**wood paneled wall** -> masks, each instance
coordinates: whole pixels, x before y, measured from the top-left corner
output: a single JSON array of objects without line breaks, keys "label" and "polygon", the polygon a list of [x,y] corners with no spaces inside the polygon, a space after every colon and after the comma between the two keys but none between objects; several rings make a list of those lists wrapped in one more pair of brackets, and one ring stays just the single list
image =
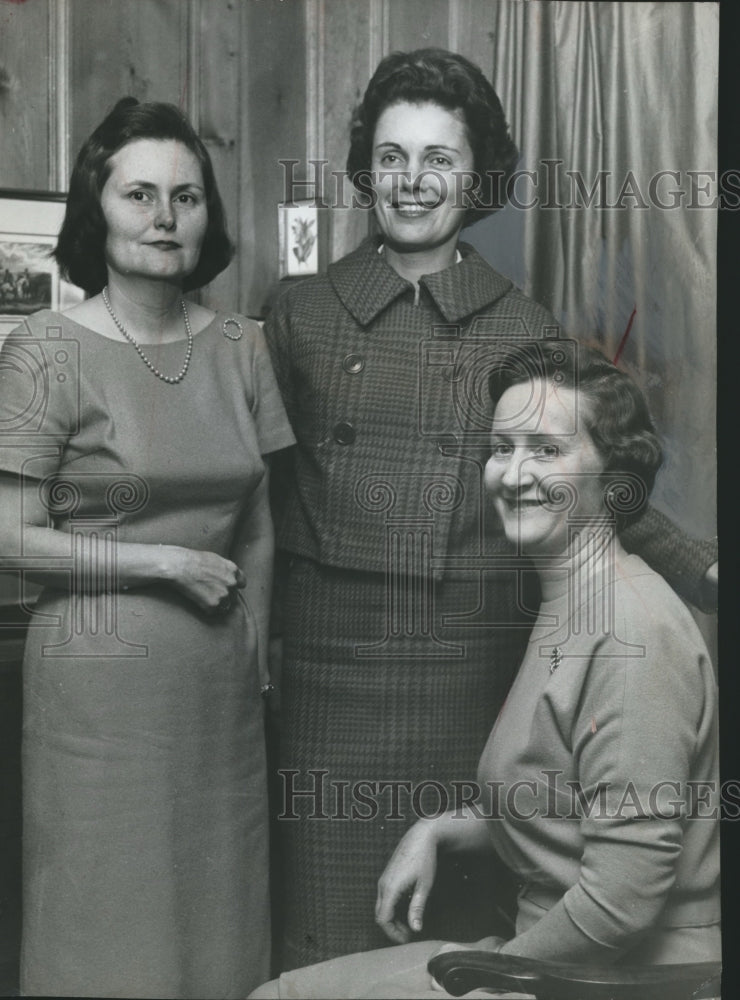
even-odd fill
[{"label": "wood paneled wall", "polygon": [[[299,160],[294,176],[302,181],[314,178],[308,159],[328,160],[327,170],[342,171],[346,159],[350,115],[379,59],[390,50],[440,45],[463,51],[489,70],[495,5],[489,0],[24,0],[0,0],[0,187],[65,191],[72,163],[84,139],[118,98],[128,93],[140,99],[175,102],[187,111],[211,153],[238,253],[231,267],[201,294],[204,302],[260,316],[275,292],[277,281],[277,205],[284,197],[283,159]],[[322,266],[353,248],[367,231],[368,218],[361,210],[341,209],[322,214],[320,257]]]}]

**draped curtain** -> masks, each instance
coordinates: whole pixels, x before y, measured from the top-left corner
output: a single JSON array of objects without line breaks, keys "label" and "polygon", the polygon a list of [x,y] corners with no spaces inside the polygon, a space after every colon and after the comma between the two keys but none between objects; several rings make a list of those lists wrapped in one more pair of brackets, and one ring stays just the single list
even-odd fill
[{"label": "draped curtain", "polygon": [[[718,5],[709,3],[603,3],[503,0],[472,8],[475,16],[487,18],[489,34],[470,32],[471,56],[490,74],[521,152],[519,170],[536,172],[536,181],[523,173],[513,190],[520,205],[537,201],[533,208],[510,206],[468,229],[464,235],[497,268],[552,310],[568,334],[597,344],[635,376],[645,391],[665,443],[666,459],[653,496],[655,504],[691,533],[710,536],[715,530],[715,325],[716,209],[709,207],[717,192],[716,133],[718,40]],[[621,207],[599,207],[599,172],[605,172],[603,206],[621,202]],[[581,177],[584,197],[580,193],[569,171]],[[582,207],[595,189],[591,207]]]}]

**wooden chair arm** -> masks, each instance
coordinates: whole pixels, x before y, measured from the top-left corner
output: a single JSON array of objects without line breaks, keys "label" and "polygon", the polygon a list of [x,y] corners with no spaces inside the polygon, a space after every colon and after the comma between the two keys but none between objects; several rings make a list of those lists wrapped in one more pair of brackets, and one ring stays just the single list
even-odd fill
[{"label": "wooden chair arm", "polygon": [[445,952],[433,957],[428,964],[428,971],[450,995],[460,996],[476,988],[508,990],[533,994],[539,1000],[707,1000],[720,996],[721,963],[712,962],[641,966],[592,966],[579,964],[547,962],[484,951],[462,950]]}]

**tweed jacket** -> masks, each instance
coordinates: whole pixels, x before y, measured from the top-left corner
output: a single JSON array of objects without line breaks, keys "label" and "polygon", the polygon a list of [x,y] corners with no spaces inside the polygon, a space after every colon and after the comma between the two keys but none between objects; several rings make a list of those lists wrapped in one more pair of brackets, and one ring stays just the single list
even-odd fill
[{"label": "tweed jacket", "polygon": [[[508,547],[490,504],[485,503],[482,479],[491,420],[487,381],[507,343],[560,335],[555,317],[489,266],[471,246],[460,243],[461,260],[441,272],[421,277],[417,303],[413,286],[388,265],[373,236],[328,268],[328,274],[295,284],[280,297],[266,321],[265,332],[279,384],[297,442],[288,479],[277,484],[283,509],[278,522],[278,548],[337,567],[385,573],[390,545],[405,547],[406,571],[435,574],[478,568]],[[665,517],[651,510],[638,521],[639,554],[694,601],[701,577],[713,560],[713,548],[696,542],[693,549]]]}]

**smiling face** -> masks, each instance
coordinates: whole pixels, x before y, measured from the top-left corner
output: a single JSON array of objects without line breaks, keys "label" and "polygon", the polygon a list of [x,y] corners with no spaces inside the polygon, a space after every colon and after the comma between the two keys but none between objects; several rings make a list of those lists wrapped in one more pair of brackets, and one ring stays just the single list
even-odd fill
[{"label": "smiling face", "polygon": [[108,270],[119,274],[181,283],[196,268],[208,222],[203,176],[199,161],[193,152],[179,141],[142,139],[130,142],[110,158],[111,171],[101,193],[101,206],[107,228],[105,251]]},{"label": "smiling face", "polygon": [[378,118],[373,141],[371,169],[375,178],[375,214],[386,243],[400,253],[434,249],[456,241],[466,213],[462,191],[471,186],[463,175],[473,171],[474,157],[468,141],[465,124],[461,114],[429,102],[418,104],[399,102],[386,108]]},{"label": "smiling face", "polygon": [[[601,517],[605,510],[603,501],[605,460],[596,447],[586,426],[583,410],[591,404],[572,389],[556,387],[540,380],[510,386],[501,396],[494,414],[491,442],[491,455],[485,469],[485,485],[503,525],[507,539],[517,544],[521,552],[528,555],[565,555],[568,547],[568,518],[574,515],[585,519]],[[567,484],[577,498],[574,506],[547,501],[547,491],[557,483]]]}]

